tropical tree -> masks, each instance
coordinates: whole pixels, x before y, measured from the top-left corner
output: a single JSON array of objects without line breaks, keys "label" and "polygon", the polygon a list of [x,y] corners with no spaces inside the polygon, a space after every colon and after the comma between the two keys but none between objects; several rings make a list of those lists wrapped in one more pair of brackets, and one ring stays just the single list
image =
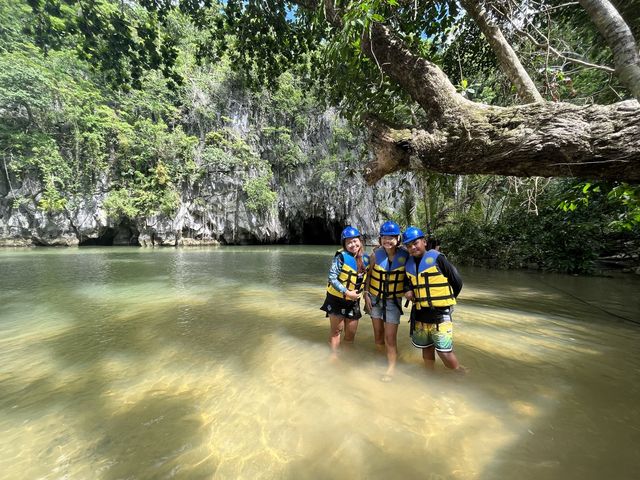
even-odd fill
[{"label": "tropical tree", "polygon": [[[422,1],[392,0],[284,0],[172,1],[140,0],[139,4],[106,0],[28,0],[39,19],[33,27],[42,48],[49,49],[68,40],[70,34],[82,38],[82,54],[107,71],[115,82],[135,85],[145,68],[158,68],[175,80],[175,38],[159,25],[166,24],[173,9],[190,15],[204,33],[199,49],[213,58],[227,51],[235,68],[249,70],[257,83],[272,80],[291,66],[331,78],[328,96],[352,115],[356,114],[368,128],[372,160],[365,168],[365,175],[370,183],[395,170],[412,167],[453,174],[484,173],[523,176],[567,176],[640,181],[640,60],[632,30],[609,0],[582,0],[569,4],[551,0],[460,0]],[[587,14],[610,50],[613,66],[606,66],[619,81],[628,99],[608,104],[576,104],[545,99],[514,47],[513,32],[521,25],[528,31],[544,21],[526,23],[523,18],[545,18],[560,10],[566,16]],[[441,60],[461,26],[471,21],[483,35],[501,73],[508,78],[516,94],[507,105],[491,105],[470,99],[466,85],[455,85]],[[522,13],[509,23],[503,13],[512,4]]]}]

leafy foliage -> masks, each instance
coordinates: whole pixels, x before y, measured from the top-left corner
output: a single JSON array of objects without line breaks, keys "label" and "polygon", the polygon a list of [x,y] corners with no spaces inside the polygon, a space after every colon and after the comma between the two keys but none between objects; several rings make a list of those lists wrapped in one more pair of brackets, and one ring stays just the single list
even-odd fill
[{"label": "leafy foliage", "polygon": [[[500,105],[514,102],[514,91],[496,66],[496,60],[476,26],[449,0],[420,4],[390,0],[359,0],[341,3],[340,24],[327,25],[324,8],[306,9],[285,1],[192,1],[30,0],[26,3],[0,0],[0,148],[9,171],[21,179],[37,179],[41,188],[35,198],[13,197],[15,209],[29,202],[50,214],[72,208],[75,195],[93,195],[102,185],[109,185],[104,206],[111,219],[140,219],[159,214],[171,216],[180,206],[183,188],[208,176],[237,183],[246,197],[246,206],[257,215],[268,215],[276,206],[278,182],[303,167],[316,183],[338,198],[343,180],[357,175],[364,143],[357,125],[363,113],[371,112],[401,125],[424,121],[413,102],[381,73],[380,66],[361,51],[362,40],[375,22],[385,22],[414,51],[440,66],[466,98]],[[533,266],[568,272],[590,271],[597,255],[615,253],[614,241],[637,242],[640,218],[638,185],[557,181],[545,182],[481,176],[459,177],[424,172],[404,185],[398,204],[384,209],[384,214],[404,224],[417,222],[440,237],[446,250],[458,260],[509,267]],[[493,15],[548,98],[584,103],[617,99],[618,87],[606,72],[548,59],[495,10]],[[593,28],[571,3],[553,10],[554,16],[541,15],[552,2],[537,2],[529,17],[514,16],[529,34],[539,28],[564,45],[575,45],[575,55],[595,63],[610,64],[610,54]],[[326,137],[322,146],[309,150],[308,132],[314,128]],[[326,115],[325,105],[337,106],[349,122]],[[202,206],[211,200],[196,196],[192,201]]]},{"label": "leafy foliage", "polygon": [[505,268],[521,268],[531,265],[547,270],[569,273],[593,273],[600,248],[599,242],[600,234],[597,224],[573,215],[562,214],[556,209],[550,207],[541,210],[538,216],[524,215],[517,209],[510,210],[496,223],[481,223],[464,216],[457,222],[438,230],[438,235],[452,257],[463,262]]},{"label": "leafy foliage", "polygon": [[629,231],[640,230],[640,186],[623,183],[598,183],[582,182],[571,186],[567,191],[564,198],[559,204],[559,208],[566,212],[602,210],[603,209],[610,211],[611,220],[607,227],[617,231]]},{"label": "leafy foliage", "polygon": [[[36,20],[26,25],[27,32],[33,35],[36,45],[46,52],[55,49],[69,48],[78,42],[78,53],[80,58],[104,71],[108,81],[114,85],[139,87],[145,71],[150,68],[162,71],[173,86],[182,81],[175,69],[177,55],[176,39],[158,27],[168,21],[171,2],[142,1],[138,4],[134,2],[119,2],[108,0],[88,0],[80,2],[72,0],[28,0]],[[206,6],[211,2],[204,0],[198,6]],[[191,2],[182,2],[186,7]]]},{"label": "leafy foliage", "polygon": [[[627,242],[630,249],[637,249],[640,230],[634,198],[638,188],[626,185],[580,184],[570,180],[549,180],[545,187],[537,190],[534,181],[519,182],[516,188],[510,187],[501,195],[504,200],[493,214],[491,204],[485,201],[485,195],[493,196],[492,191],[509,185],[512,180],[506,178],[489,186],[485,183],[482,189],[483,193],[466,205],[461,205],[457,212],[452,209],[449,218],[440,218],[434,233],[441,241],[446,251],[461,262],[510,268],[532,267],[569,273],[591,273],[598,268],[596,260],[602,255],[621,254],[620,241]],[[482,184],[482,178],[471,179],[470,183]],[[620,219],[628,220],[622,229]],[[618,200],[621,194],[625,201]]]},{"label": "leafy foliage", "polygon": [[257,177],[251,178],[246,181],[243,188],[247,195],[248,199],[246,203],[248,209],[257,212],[264,212],[273,207],[278,195],[271,190],[270,182],[273,179],[270,171]]}]

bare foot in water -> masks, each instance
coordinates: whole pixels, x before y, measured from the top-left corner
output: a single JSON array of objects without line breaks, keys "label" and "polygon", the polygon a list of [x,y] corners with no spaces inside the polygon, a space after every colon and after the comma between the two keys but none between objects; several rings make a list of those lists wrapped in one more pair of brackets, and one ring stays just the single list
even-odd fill
[{"label": "bare foot in water", "polygon": [[465,375],[470,372],[470,368],[463,366],[464,365],[459,365],[456,369],[452,370],[455,373],[459,375]]},{"label": "bare foot in water", "polygon": [[393,367],[389,367],[391,368],[388,368],[384,375],[381,376],[380,380],[383,382],[387,383],[392,381],[394,376],[395,370]]}]

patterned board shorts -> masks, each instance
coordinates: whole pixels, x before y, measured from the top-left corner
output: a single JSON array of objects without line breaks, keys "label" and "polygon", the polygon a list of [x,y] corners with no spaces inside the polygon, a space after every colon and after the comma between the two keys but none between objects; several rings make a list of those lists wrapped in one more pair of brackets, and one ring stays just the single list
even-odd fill
[{"label": "patterned board shorts", "polygon": [[442,352],[449,352],[453,350],[453,325],[451,321],[446,321],[438,324],[432,323],[423,323],[416,320],[411,338],[413,345],[418,348],[427,348],[435,345],[435,350]]}]

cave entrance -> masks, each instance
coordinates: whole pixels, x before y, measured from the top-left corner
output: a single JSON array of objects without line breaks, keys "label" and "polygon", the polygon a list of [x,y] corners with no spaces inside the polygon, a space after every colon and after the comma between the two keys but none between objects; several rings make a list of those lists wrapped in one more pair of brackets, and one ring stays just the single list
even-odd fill
[{"label": "cave entrance", "polygon": [[113,246],[113,241],[117,234],[118,230],[115,228],[106,227],[101,230],[97,237],[93,238],[85,238],[80,241],[79,246]]},{"label": "cave entrance", "polygon": [[119,226],[114,228],[110,227],[106,227],[100,230],[98,237],[94,238],[88,238],[83,240],[78,244],[81,246],[108,246],[121,245],[140,246],[138,239],[139,235],[139,231],[133,226],[123,221]]},{"label": "cave entrance", "polygon": [[335,245],[340,243],[340,237],[343,227],[342,222],[328,220],[324,218],[316,217],[310,217],[302,220],[300,228],[296,231],[291,231],[291,243],[295,243],[317,245]]}]

